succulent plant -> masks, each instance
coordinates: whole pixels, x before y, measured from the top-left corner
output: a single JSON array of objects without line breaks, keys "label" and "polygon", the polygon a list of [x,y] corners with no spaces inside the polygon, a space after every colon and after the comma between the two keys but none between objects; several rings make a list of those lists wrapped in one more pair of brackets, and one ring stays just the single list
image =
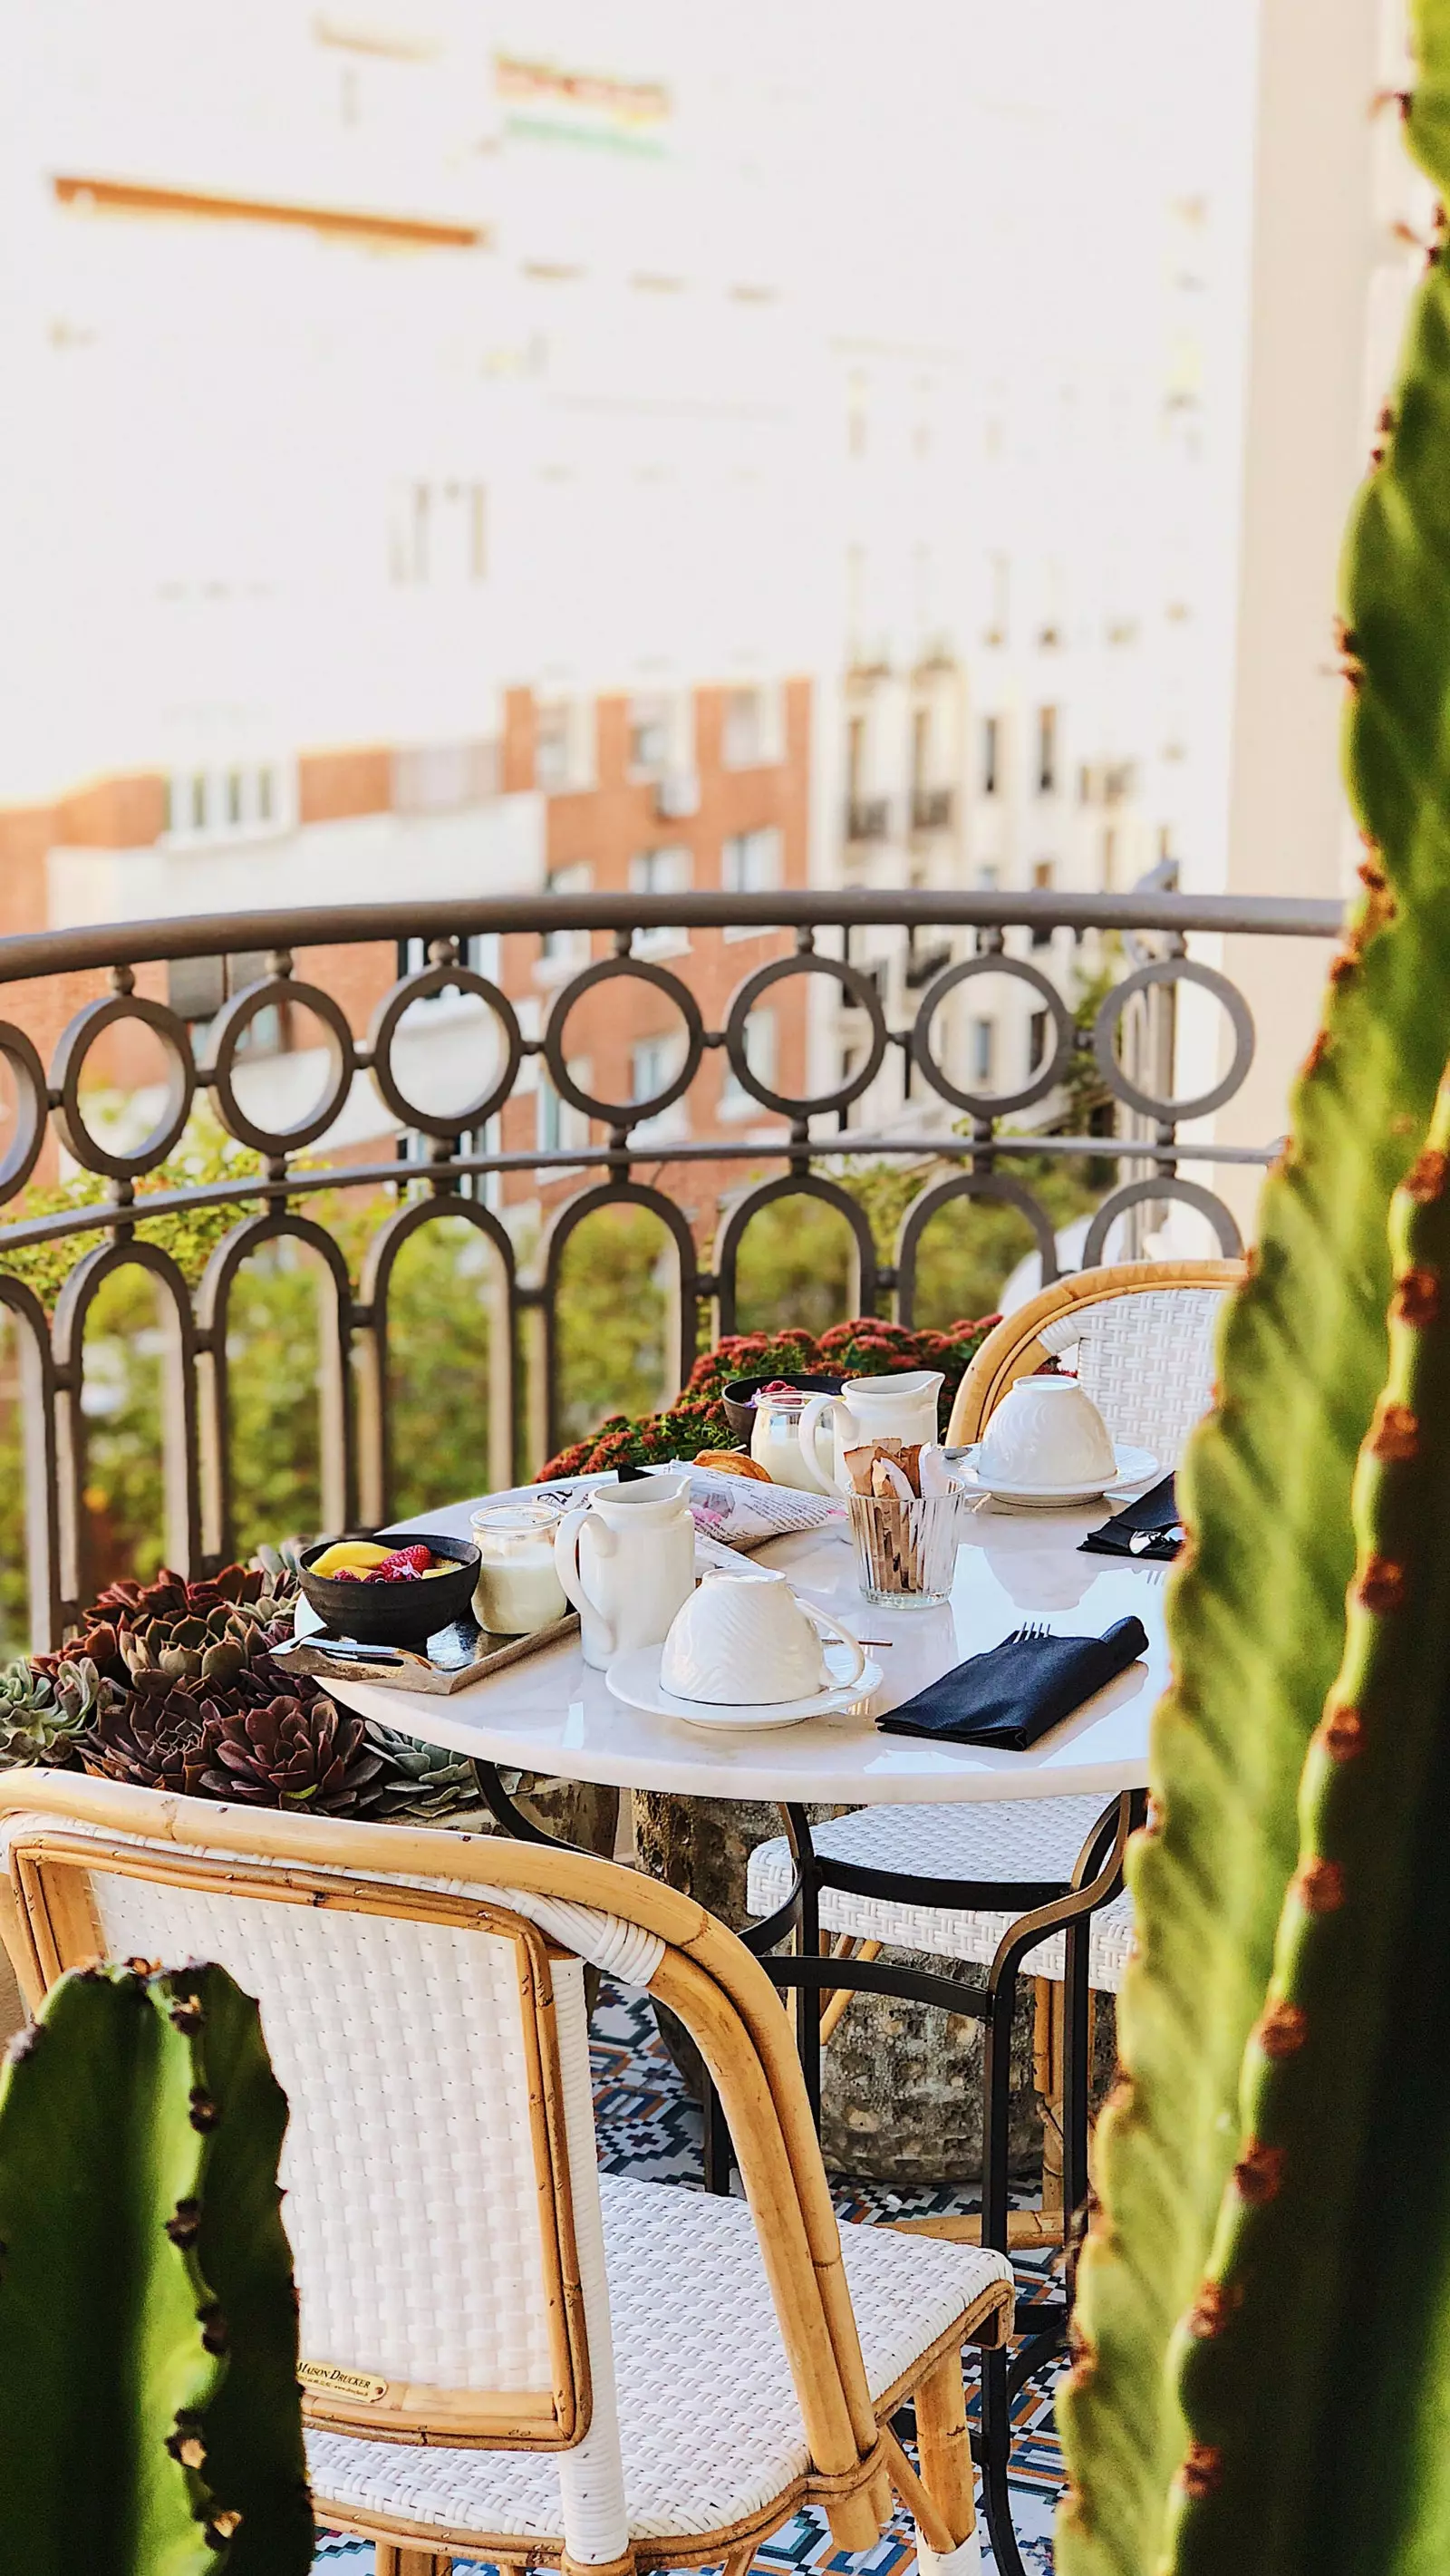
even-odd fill
[{"label": "succulent plant", "polygon": [[200,1794],[275,1807],[305,1807],[317,1813],[356,1813],[371,1808],[383,1782],[394,1776],[390,1757],[370,1737],[365,1723],[320,1695],[307,1704],[294,1694],[230,1714],[206,1710]]},{"label": "succulent plant", "polygon": [[75,1761],[90,1722],[103,1702],[110,1706],[115,1687],[101,1678],[92,1662],[59,1660],[53,1673],[20,1659],[0,1671],[0,1765],[27,1764],[58,1767]]},{"label": "succulent plant", "polygon": [[188,1584],[166,1570],[153,1584],[118,1583],[100,1596],[94,1608],[117,1619],[119,1652],[130,1672],[156,1671],[212,1696],[229,1691],[254,1656],[279,1634],[292,1598],[291,1585],[273,1585],[261,1570],[232,1566],[215,1578]]},{"label": "succulent plant", "polygon": [[[1058,2404],[1075,2495],[1057,2525],[1062,2576],[1214,2575],[1250,2566],[1281,2576],[1437,2568],[1450,2554],[1450,2503],[1441,2423],[1450,2281],[1434,2214],[1446,2104],[1435,2032],[1449,2004],[1441,1825],[1447,1791],[1446,1280],[1450,1270],[1443,1192],[1450,1123],[1444,1100],[1426,1141],[1450,1027],[1450,839],[1445,712],[1450,666],[1450,279],[1443,245],[1431,260],[1412,313],[1400,383],[1352,527],[1345,578],[1349,780],[1365,839],[1364,894],[1333,967],[1324,1020],[1293,1098],[1291,1139],[1263,1193],[1253,1274],[1225,1314],[1215,1413],[1192,1441],[1179,1491],[1191,1537],[1169,1607],[1176,1679],[1154,1723],[1151,1827],[1129,1856],[1140,1944],[1119,2003],[1123,2075],[1098,2124],[1094,2174],[1101,2205],[1078,2268],[1077,2364]],[[1418,79],[1405,116],[1410,146],[1443,195],[1450,190],[1450,0],[1415,0]],[[1429,2205],[1404,2200],[1405,2169],[1435,2176]],[[1389,1214],[1394,1205],[1400,1275],[1392,1283]]]},{"label": "succulent plant", "polygon": [[268,2063],[256,2005],[215,1965],[164,1976],[106,1967],[66,1975],[51,1989],[36,2025],[13,2046],[0,2094],[0,2564],[36,2570],[83,2569],[105,2576],[307,2576],[316,2542],[304,2471],[295,2291],[276,2178],[287,2105]]},{"label": "succulent plant", "polygon": [[380,1778],[368,1812],[380,1822],[408,1818],[426,1822],[451,1813],[478,1808],[483,1803],[472,1761],[370,1721],[366,1730],[371,1744],[381,1751],[392,1771]]},{"label": "succulent plant", "polygon": [[131,1692],[117,1695],[98,1713],[82,1750],[87,1770],[134,1785],[188,1795],[200,1795],[207,1758],[204,1742],[205,1716],[202,1704],[188,1691],[159,1673],[136,1674]]}]

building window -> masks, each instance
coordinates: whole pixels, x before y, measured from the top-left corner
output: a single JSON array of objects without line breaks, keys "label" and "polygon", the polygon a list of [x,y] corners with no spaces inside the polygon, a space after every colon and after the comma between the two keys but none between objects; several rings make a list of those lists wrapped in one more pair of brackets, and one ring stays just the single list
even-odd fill
[{"label": "building window", "polygon": [[539,703],[536,712],[535,757],[535,785],[543,793],[576,792],[590,784],[593,772],[589,738],[589,702],[573,699],[558,699]]},{"label": "building window", "polygon": [[1037,784],[1039,794],[1048,795],[1056,792],[1058,781],[1058,709],[1054,706],[1044,706],[1038,710],[1038,741]]},{"label": "building window", "polygon": [[628,719],[628,758],[630,771],[638,776],[657,776],[670,765],[673,732],[670,702],[664,695],[631,698]]},{"label": "building window", "polygon": [[681,1053],[679,1032],[670,1032],[636,1041],[631,1050],[631,1101],[640,1104],[648,1103],[669,1087],[679,1071]]},{"label": "building window", "polygon": [[[589,1121],[587,1115],[574,1104],[560,1097],[545,1066],[540,1064],[536,1118],[536,1149],[539,1153],[580,1152],[589,1144]],[[592,1063],[588,1058],[566,1059],[568,1076],[583,1091],[592,1091]]]},{"label": "building window", "polygon": [[925,707],[919,707],[912,712],[912,784],[914,792],[919,794],[931,785],[933,738],[932,710]]},{"label": "building window", "polygon": [[994,797],[1001,793],[1002,781],[1002,720],[994,714],[983,718],[981,737],[981,793],[986,797]]},{"label": "building window", "polygon": [[[747,1067],[756,1080],[772,1090],[777,1085],[777,1015],[772,1009],[758,1006],[749,1013],[744,1024],[743,1041]],[[724,1118],[739,1118],[761,1110],[765,1105],[746,1089],[727,1060],[727,1071],[720,1095],[720,1115]]]},{"label": "building window", "polygon": [[258,836],[290,825],[292,800],[291,773],[274,762],[255,763],[243,761],[216,768],[189,769],[172,774],[167,783],[167,840],[182,847],[201,841],[211,842]]},{"label": "building window", "polygon": [[453,479],[437,484],[427,480],[399,480],[390,487],[388,514],[388,564],[391,581],[403,586],[424,586],[436,580],[451,585],[461,581],[482,581],[487,575],[487,492],[482,481]]},{"label": "building window", "polygon": [[996,1023],[990,1018],[978,1017],[971,1022],[971,1077],[974,1084],[982,1088],[991,1087],[994,1074]]},{"label": "building window", "polygon": [[[660,899],[690,891],[693,874],[693,853],[684,845],[669,845],[633,854],[629,863],[629,891],[644,898]],[[679,924],[638,928],[633,935],[632,954],[647,957],[688,952],[690,943],[688,931]]]},{"label": "building window", "polygon": [[722,731],[722,761],[727,768],[738,769],[778,763],[783,755],[783,725],[779,690],[759,685],[726,690]]},{"label": "building window", "polygon": [[[1038,892],[1051,891],[1054,884],[1054,863],[1050,860],[1041,860],[1033,864],[1031,875],[1033,889]],[[1047,924],[1034,924],[1031,934],[1031,945],[1035,948],[1050,947],[1053,933],[1052,926]]]},{"label": "building window", "polygon": [[976,873],[977,889],[985,892],[997,890],[999,882],[999,870],[996,864],[990,863],[979,866]]},{"label": "building window", "polygon": [[1102,891],[1113,891],[1115,886],[1118,834],[1115,826],[1104,827],[1102,838]]},{"label": "building window", "polygon": [[847,729],[847,775],[848,797],[852,804],[858,803],[864,793],[866,770],[867,728],[865,716],[855,715],[850,718]]},{"label": "building window", "polygon": [[1036,1075],[1046,1059],[1048,1040],[1048,1013],[1044,1010],[1031,1013],[1029,1024],[1028,1072],[1030,1078]]},{"label": "building window", "polygon": [[[645,1108],[677,1080],[685,1057],[686,1039],[681,1029],[635,1041],[630,1050],[632,1102]],[[632,1141],[636,1144],[660,1144],[677,1139],[689,1131],[688,1101],[682,1097],[631,1122]]]},{"label": "building window", "polygon": [[730,894],[764,894],[779,891],[782,875],[782,837],[778,826],[764,826],[726,838],[721,846],[721,890]]},{"label": "building window", "polygon": [[[545,930],[541,935],[540,966],[554,973],[566,969],[571,971],[588,964],[590,957],[590,935],[585,929]],[[545,894],[556,897],[581,896],[592,892],[594,883],[593,864],[580,861],[552,871],[545,880]]]}]

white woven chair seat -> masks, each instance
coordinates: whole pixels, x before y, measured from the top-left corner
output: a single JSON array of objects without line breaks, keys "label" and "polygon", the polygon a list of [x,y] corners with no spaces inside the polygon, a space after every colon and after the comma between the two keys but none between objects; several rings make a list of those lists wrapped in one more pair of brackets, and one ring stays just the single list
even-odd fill
[{"label": "white woven chair seat", "polygon": [[[628,2520],[632,2539],[692,2538],[750,2520],[797,2483],[807,2468],[806,2446],[752,2220],[742,2203],[679,2188],[600,2176]],[[516,2535],[524,2543],[559,2542],[559,2469],[547,2454],[411,2447],[314,2432],[307,2447],[319,2513],[386,2518],[460,2540]],[[983,2291],[1012,2273],[1000,2254],[877,2227],[842,2227],[845,2264],[873,2398],[892,2388]]]},{"label": "white woven chair seat", "polygon": [[[817,1853],[870,1868],[926,1877],[1008,1881],[1069,1878],[1083,1844],[1108,1802],[1100,1797],[982,1802],[974,1805],[890,1806],[865,1809],[812,1829]],[[1013,1917],[1009,1913],[944,1908],[847,1892],[827,1886],[820,1891],[822,1930],[987,1967]],[[1089,1944],[1089,1976],[1094,1988],[1116,1993],[1132,1947],[1132,1903],[1125,1892],[1094,1916]],[[788,1844],[783,1837],[757,1846],[748,1863],[747,1902],[751,1915],[764,1918],[787,1900],[795,1873]],[[1065,1975],[1065,1943],[1059,1933],[1028,1954],[1023,1971],[1059,1980]]]}]

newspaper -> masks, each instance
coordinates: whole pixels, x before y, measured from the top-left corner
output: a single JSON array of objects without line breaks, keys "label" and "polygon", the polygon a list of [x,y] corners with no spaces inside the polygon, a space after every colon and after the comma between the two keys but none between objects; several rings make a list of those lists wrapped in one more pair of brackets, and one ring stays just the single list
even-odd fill
[{"label": "newspaper", "polygon": [[822,1528],[834,1521],[844,1524],[844,1508],[826,1497],[690,1465],[677,1470],[689,1479],[689,1499],[696,1530],[696,1561],[698,1570],[763,1545],[771,1539]]},{"label": "newspaper", "polygon": [[[845,1534],[845,1507],[838,1501],[792,1488],[683,1463],[648,1469],[645,1473],[684,1477],[688,1483],[690,1508],[695,1522],[697,1571],[726,1562],[773,1539],[838,1523]],[[584,1499],[602,1481],[596,1477],[562,1480],[539,1490],[567,1505]]]}]

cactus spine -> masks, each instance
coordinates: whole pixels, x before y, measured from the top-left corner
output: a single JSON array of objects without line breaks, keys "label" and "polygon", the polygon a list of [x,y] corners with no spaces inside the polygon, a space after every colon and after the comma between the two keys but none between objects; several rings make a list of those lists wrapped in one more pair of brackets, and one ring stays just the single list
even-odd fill
[{"label": "cactus spine", "polygon": [[[1225,2192],[1242,2152],[1239,2093],[1246,2048],[1265,2007],[1281,1913],[1299,1855],[1299,1781],[1345,1649],[1345,1597],[1354,1572],[1352,1478],[1388,1367],[1389,1206],[1426,1133],[1450,1031],[1450,813],[1444,709],[1450,685],[1450,281],[1442,254],[1433,260],[1415,301],[1397,396],[1351,528],[1345,571],[1348,777],[1367,845],[1361,899],[1333,967],[1322,1026],[1294,1094],[1291,1145],[1263,1192],[1255,1273],[1230,1307],[1221,1339],[1218,1410],[1193,1441],[1182,1482],[1191,1548],[1170,1603],[1176,1679],[1154,1722],[1152,1828],[1130,1857],[1142,1955],[1130,1969],[1118,2023],[1124,2074],[1099,2123],[1096,2178],[1104,2209],[1080,2263],[1076,2366],[1060,2407],[1074,2494],[1058,2522],[1062,2576],[1158,2576],[1181,2543],[1185,2569],[1227,2566],[1179,2500],[1194,2485],[1200,2381],[1217,2388],[1214,2334],[1199,2334],[1181,2389],[1173,2362],[1180,2319],[1212,2323],[1215,2297],[1203,2287]],[[1450,0],[1415,0],[1418,77],[1406,117],[1410,147],[1439,187],[1450,187]],[[1260,2459],[1303,2395],[1260,2383]],[[1351,2563],[1270,2554],[1260,2534],[1247,2559],[1261,2574]],[[1355,2568],[1443,2564],[1387,2553]],[[1286,2306],[1284,2352],[1300,2351]]]},{"label": "cactus spine", "polygon": [[215,1966],[165,1976],[100,1966],[63,1977],[11,2052],[0,2094],[0,2564],[44,2576],[306,2576],[315,2542],[302,2450],[295,2299],[276,2176],[287,2106],[267,2061],[256,2006]]}]

